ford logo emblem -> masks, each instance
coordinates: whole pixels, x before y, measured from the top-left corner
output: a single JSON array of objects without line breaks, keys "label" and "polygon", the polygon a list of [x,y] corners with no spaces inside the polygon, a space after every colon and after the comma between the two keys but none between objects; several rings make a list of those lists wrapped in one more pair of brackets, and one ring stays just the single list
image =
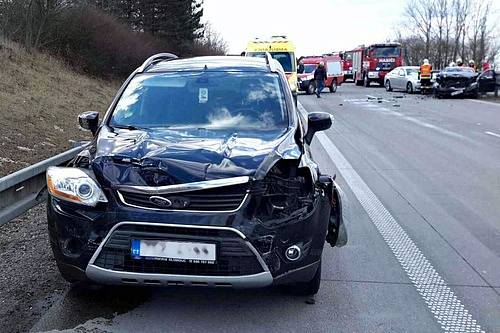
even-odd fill
[{"label": "ford logo emblem", "polygon": [[167,207],[171,207],[172,205],[172,201],[166,198],[158,196],[151,196],[149,199],[150,202],[157,206],[166,208]]}]

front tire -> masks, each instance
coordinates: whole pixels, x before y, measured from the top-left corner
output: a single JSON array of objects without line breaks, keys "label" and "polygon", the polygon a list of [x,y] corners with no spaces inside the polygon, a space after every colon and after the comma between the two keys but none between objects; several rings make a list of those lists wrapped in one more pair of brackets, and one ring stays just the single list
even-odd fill
[{"label": "front tire", "polygon": [[408,82],[406,87],[406,91],[408,94],[412,94],[414,91],[413,86],[411,82]]},{"label": "front tire", "polygon": [[331,93],[335,93],[337,90],[338,84],[337,86],[337,81],[335,80],[333,80],[331,86],[330,85],[329,89]]},{"label": "front tire", "polygon": [[362,86],[363,84],[363,80],[357,80],[357,75],[354,75],[353,79],[355,83],[356,86]]},{"label": "front tire", "polygon": [[314,94],[315,90],[315,87],[314,82],[310,82],[306,90],[306,94],[309,95]]},{"label": "front tire", "polygon": [[316,272],[314,276],[310,281],[297,283],[293,285],[288,288],[289,293],[300,296],[309,296],[317,294],[319,290],[321,282],[321,267],[322,263],[320,261]]},{"label": "front tire", "polygon": [[365,87],[369,87],[370,85],[370,80],[369,80],[367,75],[365,75],[363,81],[363,86]]},{"label": "front tire", "polygon": [[390,80],[386,80],[385,85],[385,87],[386,91],[391,92],[393,90],[390,83]]}]

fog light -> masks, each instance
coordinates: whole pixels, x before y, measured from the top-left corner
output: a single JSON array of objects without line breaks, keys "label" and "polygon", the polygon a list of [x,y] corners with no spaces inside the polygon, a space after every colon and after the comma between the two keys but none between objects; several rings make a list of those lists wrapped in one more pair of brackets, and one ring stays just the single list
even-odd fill
[{"label": "fog light", "polygon": [[288,248],[285,253],[286,258],[291,261],[295,261],[299,259],[301,255],[301,249],[297,245],[293,245]]}]

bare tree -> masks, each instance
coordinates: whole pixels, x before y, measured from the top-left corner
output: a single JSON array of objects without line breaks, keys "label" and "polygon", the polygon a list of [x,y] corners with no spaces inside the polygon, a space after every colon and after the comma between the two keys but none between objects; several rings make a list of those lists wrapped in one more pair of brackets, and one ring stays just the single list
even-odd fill
[{"label": "bare tree", "polygon": [[197,41],[198,45],[195,51],[196,54],[211,55],[225,55],[228,49],[226,41],[222,37],[216,30],[214,30],[210,23],[205,23],[204,36]]},{"label": "bare tree", "polygon": [[431,42],[432,27],[434,16],[434,6],[430,5],[430,1],[422,0],[416,0],[414,1],[408,2],[405,8],[405,14],[409,21],[413,23],[419,32],[425,39],[425,56],[429,58]]},{"label": "bare tree", "polygon": [[491,1],[487,1],[485,6],[480,20],[478,36],[479,40],[478,44],[478,52],[474,58],[477,63],[483,60],[488,53],[490,45],[488,45],[488,40],[494,40],[494,38],[491,34],[493,29],[494,28],[489,26],[488,22],[489,22],[491,6]]},{"label": "bare tree", "polygon": [[425,56],[429,58],[436,68],[441,68],[460,57],[464,60],[473,59],[478,65],[487,55],[491,60],[494,55],[499,54],[495,46],[500,44],[498,40],[499,36],[495,36],[495,22],[499,21],[492,9],[492,0],[441,0],[415,1],[409,0],[405,8],[405,16],[406,20],[403,28],[396,31],[397,41],[402,42],[407,51],[405,60],[409,64],[419,64]]},{"label": "bare tree", "polygon": [[0,13],[2,32],[6,37],[22,42],[28,50],[33,48],[37,48],[41,45],[42,40],[49,31],[48,27],[54,20],[59,10],[66,5],[66,1],[62,0],[0,0]]},{"label": "bare tree", "polygon": [[[452,5],[453,17],[455,21],[454,24],[455,28],[454,33],[455,37],[454,40],[453,59],[457,59],[458,54],[464,54],[464,47],[465,33],[468,15],[471,0],[453,0]],[[462,47],[462,50],[459,48]]]}]

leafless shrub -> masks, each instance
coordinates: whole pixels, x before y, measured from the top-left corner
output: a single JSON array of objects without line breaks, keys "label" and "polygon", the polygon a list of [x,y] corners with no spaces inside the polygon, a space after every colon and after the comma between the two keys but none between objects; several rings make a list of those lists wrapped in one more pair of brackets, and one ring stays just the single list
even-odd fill
[{"label": "leafless shrub", "polygon": [[209,23],[205,24],[205,28],[203,37],[194,42],[193,53],[195,55],[224,55],[227,53],[228,49],[227,43],[217,31],[213,29],[211,25]]},{"label": "leafless shrub", "polygon": [[66,59],[70,63],[93,75],[116,75],[120,76],[127,75],[153,53],[161,51],[161,44],[147,33],[132,32],[129,27],[120,22],[112,16],[92,7],[76,7],[65,10],[60,16],[58,25],[53,33],[54,41],[51,45],[51,50]]}]

